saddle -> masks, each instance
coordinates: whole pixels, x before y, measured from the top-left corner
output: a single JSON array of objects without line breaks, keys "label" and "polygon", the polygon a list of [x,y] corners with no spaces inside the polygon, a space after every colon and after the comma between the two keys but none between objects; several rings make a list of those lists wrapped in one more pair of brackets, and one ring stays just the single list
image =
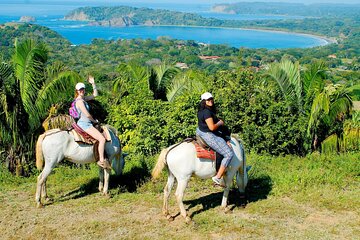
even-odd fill
[{"label": "saddle", "polygon": [[[91,145],[94,145],[93,149],[93,153],[96,160],[97,161],[99,160],[99,156],[98,147],[99,142],[87,133],[82,129],[74,122],[73,124],[72,122],[72,128],[69,132],[74,138],[75,142],[79,142]],[[109,129],[105,126],[101,126],[102,131],[100,131],[104,136],[106,140],[107,141],[111,141],[111,137],[109,131]],[[105,154],[106,156],[106,151]]]},{"label": "saddle", "polygon": [[[72,129],[68,132],[75,138],[73,139],[77,142],[80,142],[91,145],[95,144],[98,141],[95,139],[87,133],[82,129],[74,122],[73,124],[72,122]],[[111,141],[111,139],[108,128],[105,126],[101,126],[102,132],[106,140],[107,141]]]},{"label": "saddle", "polygon": [[188,138],[184,140],[184,141],[193,143],[195,147],[197,156],[197,158],[211,159],[209,160],[215,161],[216,165],[216,171],[219,169],[223,156],[215,151],[209,147],[206,143],[200,136],[196,135],[196,139],[192,138]]}]

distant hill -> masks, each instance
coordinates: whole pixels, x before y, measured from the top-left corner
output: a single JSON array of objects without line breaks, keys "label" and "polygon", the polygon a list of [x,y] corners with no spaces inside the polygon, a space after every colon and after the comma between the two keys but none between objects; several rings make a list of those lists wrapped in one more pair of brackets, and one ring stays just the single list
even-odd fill
[{"label": "distant hill", "polygon": [[46,27],[34,24],[24,23],[15,23],[11,22],[11,23],[0,24],[0,53],[3,53],[5,58],[10,57],[11,53],[9,50],[13,49],[15,39],[21,41],[22,39],[31,38],[36,40],[40,40],[46,43],[53,48],[61,48],[65,46],[70,46],[71,44],[69,41],[56,32]]},{"label": "distant hill", "polygon": [[212,7],[212,11],[216,12],[232,14],[257,14],[280,15],[286,15],[309,16],[317,17],[344,16],[360,16],[360,4],[312,4],[308,5],[300,3],[266,2],[237,2],[239,3],[227,4],[217,4]]},{"label": "distant hill", "polygon": [[120,26],[143,25],[205,25],[209,26],[213,25],[216,26],[224,22],[221,20],[204,18],[197,14],[158,9],[142,8],[123,6],[119,6],[117,7],[83,7],[75,9],[65,16],[66,20],[90,21],[90,25],[111,26]]}]

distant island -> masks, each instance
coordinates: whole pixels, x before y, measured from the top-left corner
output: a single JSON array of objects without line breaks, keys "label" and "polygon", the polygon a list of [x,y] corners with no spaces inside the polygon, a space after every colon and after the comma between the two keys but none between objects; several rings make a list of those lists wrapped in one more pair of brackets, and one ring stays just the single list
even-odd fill
[{"label": "distant island", "polygon": [[322,4],[311,4],[307,5],[302,3],[295,3],[273,2],[237,2],[239,3],[225,4],[217,4],[212,7],[211,11],[220,13],[233,14],[251,14],[274,15],[289,15],[300,16],[323,17],[337,16],[348,15],[357,15],[360,11],[360,4],[328,4],[330,3]]},{"label": "distant island", "polygon": [[36,18],[32,16],[21,16],[19,20],[20,22],[24,22],[28,23],[32,22],[36,22]]},{"label": "distant island", "polygon": [[144,8],[140,8],[125,6],[120,6],[116,7],[83,7],[75,9],[65,16],[65,20],[89,21],[89,25],[102,26],[121,26],[144,25],[150,26],[155,25],[192,25],[217,26],[222,25],[224,21],[216,19],[212,19],[204,18],[197,14],[181,12],[178,12],[167,10]]}]

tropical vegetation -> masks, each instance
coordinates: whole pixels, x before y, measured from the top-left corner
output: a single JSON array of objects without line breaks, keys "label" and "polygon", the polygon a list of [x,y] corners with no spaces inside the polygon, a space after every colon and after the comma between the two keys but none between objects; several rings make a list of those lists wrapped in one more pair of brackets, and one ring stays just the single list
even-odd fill
[{"label": "tropical vegetation", "polygon": [[[264,27],[292,30],[302,27],[302,31],[322,33],[331,25],[335,26],[326,36],[337,36],[337,43],[306,49],[291,49],[277,50],[234,48],[223,45],[209,45],[163,37],[156,40],[140,39],[109,41],[94,38],[92,44],[75,46],[47,28],[29,24],[6,24],[1,27],[2,42],[1,47],[2,62],[1,67],[1,135],[0,144],[3,155],[2,160],[11,171],[21,175],[29,175],[32,169],[33,144],[38,134],[43,131],[41,123],[51,114],[66,113],[68,104],[72,97],[72,85],[90,73],[94,75],[99,83],[100,97],[94,104],[99,119],[113,125],[119,130],[120,138],[134,165],[151,168],[153,163],[144,159],[152,157],[164,147],[194,135],[196,124],[196,111],[200,93],[210,91],[215,95],[220,115],[235,133],[241,137],[249,151],[260,154],[285,155],[306,155],[315,151],[326,152],[359,152],[359,135],[358,112],[353,110],[353,101],[360,101],[359,78],[359,25],[351,13],[338,20],[322,18],[263,22],[233,22],[239,26],[250,26],[254,24]],[[215,60],[200,60],[200,56],[220,56]],[[103,12],[88,8],[96,16]],[[178,68],[176,62],[187,65],[182,69]]]}]

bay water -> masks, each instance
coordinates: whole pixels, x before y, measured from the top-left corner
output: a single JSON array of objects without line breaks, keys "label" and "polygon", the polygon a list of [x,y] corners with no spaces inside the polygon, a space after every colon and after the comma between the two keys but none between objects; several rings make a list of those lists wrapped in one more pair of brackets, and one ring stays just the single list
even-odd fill
[{"label": "bay water", "polygon": [[[314,36],[299,34],[269,31],[251,30],[232,28],[196,27],[170,26],[141,26],[119,27],[110,27],[88,26],[87,22],[63,20],[63,17],[72,10],[81,6],[91,6],[106,5],[94,2],[80,4],[75,2],[63,4],[57,3],[52,4],[48,3],[36,3],[21,4],[8,3],[4,4],[0,3],[0,23],[11,22],[18,22],[21,16],[34,16],[37,24],[48,27],[66,38],[74,45],[85,44],[89,44],[93,39],[97,38],[109,40],[142,38],[140,39],[156,39],[163,36],[175,39],[192,40],[208,44],[225,44],[229,46],[236,47],[277,49],[284,48],[305,48],[327,44],[326,40]],[[167,9],[176,11],[191,12],[199,14],[205,17],[209,17],[221,19],[244,20],[269,20],[289,18],[302,18],[297,16],[246,15],[235,15],[216,13],[210,11],[210,5],[204,4],[182,4],[160,3],[124,3],[123,5],[138,7],[147,7],[157,9]]]}]

